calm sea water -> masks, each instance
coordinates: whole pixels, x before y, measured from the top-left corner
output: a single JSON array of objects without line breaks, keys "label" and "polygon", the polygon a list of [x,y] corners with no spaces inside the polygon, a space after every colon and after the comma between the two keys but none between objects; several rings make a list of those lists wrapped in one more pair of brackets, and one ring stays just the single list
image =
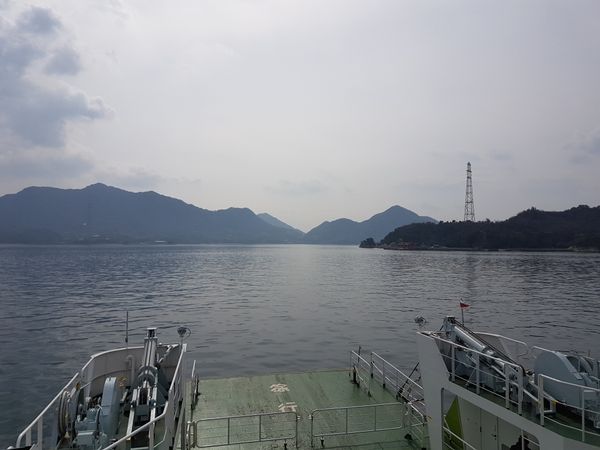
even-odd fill
[{"label": "calm sea water", "polygon": [[26,247],[0,246],[0,448],[5,448],[92,353],[124,344],[125,310],[130,310],[130,343],[142,342],[146,326],[157,326],[162,342],[177,341],[176,326],[187,325],[193,332],[188,340],[191,359],[197,359],[202,376],[225,376],[346,366],[349,350],[359,344],[378,351],[406,369],[416,363],[414,316],[423,315],[436,330],[446,314],[459,314],[459,298],[472,305],[465,319],[476,329],[502,333],[545,347],[588,350],[599,357],[600,254],[526,253],[399,252],[328,246],[188,246]]}]

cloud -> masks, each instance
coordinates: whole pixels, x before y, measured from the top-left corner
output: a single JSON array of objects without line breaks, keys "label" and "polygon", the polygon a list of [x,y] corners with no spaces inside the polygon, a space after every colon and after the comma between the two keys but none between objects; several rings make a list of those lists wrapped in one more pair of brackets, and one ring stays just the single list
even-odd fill
[{"label": "cloud", "polygon": [[571,153],[570,160],[575,163],[579,163],[584,164],[589,162],[592,157],[600,156],[600,127],[597,127],[585,134],[577,137],[570,143],[565,146],[565,151]]},{"label": "cloud", "polygon": [[285,180],[281,180],[276,186],[269,186],[265,189],[272,193],[289,196],[302,196],[322,194],[329,189],[321,182],[317,180],[299,181],[300,182]]},{"label": "cloud", "polygon": [[76,75],[81,69],[81,60],[79,54],[73,49],[68,47],[64,47],[53,53],[45,67],[45,72],[49,74],[66,75]]},{"label": "cloud", "polygon": [[48,180],[54,182],[58,180],[71,179],[88,173],[93,169],[94,165],[93,161],[84,155],[64,152],[59,153],[46,150],[47,149],[29,149],[24,151],[5,153],[0,153],[0,175],[3,179],[24,180]]},{"label": "cloud", "polygon": [[514,160],[514,155],[506,151],[501,151],[495,150],[490,153],[490,157],[495,161],[500,162],[509,162]]},{"label": "cloud", "polygon": [[590,132],[583,140],[580,144],[579,149],[583,152],[589,154],[596,155],[600,155],[600,126]]},{"label": "cloud", "polygon": [[2,63],[0,67],[0,93],[6,89],[6,83],[12,78],[19,78],[23,76],[26,69],[31,63],[43,55],[43,51],[31,42],[15,35],[13,26],[0,18],[0,54],[2,58]]},{"label": "cloud", "polygon": [[4,116],[4,122],[13,134],[30,145],[54,148],[62,148],[65,144],[65,127],[68,120],[93,119],[106,117],[110,114],[110,110],[99,97],[91,99],[81,92],[70,92],[66,90],[47,91],[27,82],[22,81],[14,85],[18,95],[5,97],[1,112]]},{"label": "cloud", "polygon": [[[43,147],[64,150],[66,142],[66,126],[70,121],[83,120],[91,120],[109,117],[112,111],[100,98],[92,98],[77,89],[60,84],[53,80],[39,81],[36,72],[39,66],[38,61],[45,61],[45,74],[76,74],[81,68],[81,62],[76,51],[64,43],[64,39],[57,33],[64,28],[57,16],[49,9],[32,7],[19,15],[14,24],[6,20],[0,21],[0,114],[0,137],[5,144],[0,152]],[[42,40],[35,35],[45,35]]]},{"label": "cloud", "polygon": [[19,31],[34,34],[51,34],[56,32],[62,28],[62,24],[56,15],[50,9],[34,6],[22,13],[19,17],[17,23]]},{"label": "cloud", "polygon": [[93,2],[93,6],[99,10],[103,12],[111,14],[120,19],[129,19],[130,15],[125,4],[122,0],[97,0]]},{"label": "cloud", "polygon": [[150,172],[145,169],[137,167],[133,167],[122,169],[110,168],[95,170],[94,176],[96,180],[104,182],[106,184],[129,190],[145,190],[156,189],[158,185],[165,181],[163,177],[155,173]]}]

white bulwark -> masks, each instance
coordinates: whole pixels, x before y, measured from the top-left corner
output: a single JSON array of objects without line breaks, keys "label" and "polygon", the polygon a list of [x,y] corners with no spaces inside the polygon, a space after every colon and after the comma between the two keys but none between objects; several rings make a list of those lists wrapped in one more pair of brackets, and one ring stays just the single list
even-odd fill
[{"label": "white bulwark", "polygon": [[600,404],[599,361],[577,354],[565,354],[536,347],[529,348],[525,343],[499,335],[472,332],[452,317],[448,317],[439,332],[419,332],[417,339],[421,377],[428,419],[429,441],[432,449],[483,449],[487,450],[538,449],[591,449],[600,447]]}]

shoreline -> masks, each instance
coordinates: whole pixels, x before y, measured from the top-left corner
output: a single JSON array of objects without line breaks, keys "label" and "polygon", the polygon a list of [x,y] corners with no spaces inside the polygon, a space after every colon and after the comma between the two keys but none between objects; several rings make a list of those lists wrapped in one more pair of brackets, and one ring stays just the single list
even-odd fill
[{"label": "shoreline", "polygon": [[591,249],[573,248],[506,248],[494,249],[478,248],[440,247],[408,247],[404,248],[388,246],[377,246],[373,247],[359,247],[368,249],[375,248],[386,250],[399,251],[433,251],[456,252],[522,252],[555,253],[600,253],[600,249],[590,248]]}]

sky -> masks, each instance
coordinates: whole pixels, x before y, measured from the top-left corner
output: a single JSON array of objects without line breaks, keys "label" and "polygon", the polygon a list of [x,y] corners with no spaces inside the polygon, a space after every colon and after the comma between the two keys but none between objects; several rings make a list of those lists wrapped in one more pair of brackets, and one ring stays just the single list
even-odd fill
[{"label": "sky", "polygon": [[136,192],[153,190],[208,209],[248,207],[257,212],[267,212],[305,231],[324,221],[344,217],[361,221],[396,204],[441,220],[463,219],[466,164],[472,162],[476,219],[502,220],[532,206],[548,210],[560,210],[581,204],[600,205],[600,3],[596,0],[485,1],[319,0],[68,0],[44,1],[0,0],[0,196],[34,185],[77,189],[98,181]]}]

